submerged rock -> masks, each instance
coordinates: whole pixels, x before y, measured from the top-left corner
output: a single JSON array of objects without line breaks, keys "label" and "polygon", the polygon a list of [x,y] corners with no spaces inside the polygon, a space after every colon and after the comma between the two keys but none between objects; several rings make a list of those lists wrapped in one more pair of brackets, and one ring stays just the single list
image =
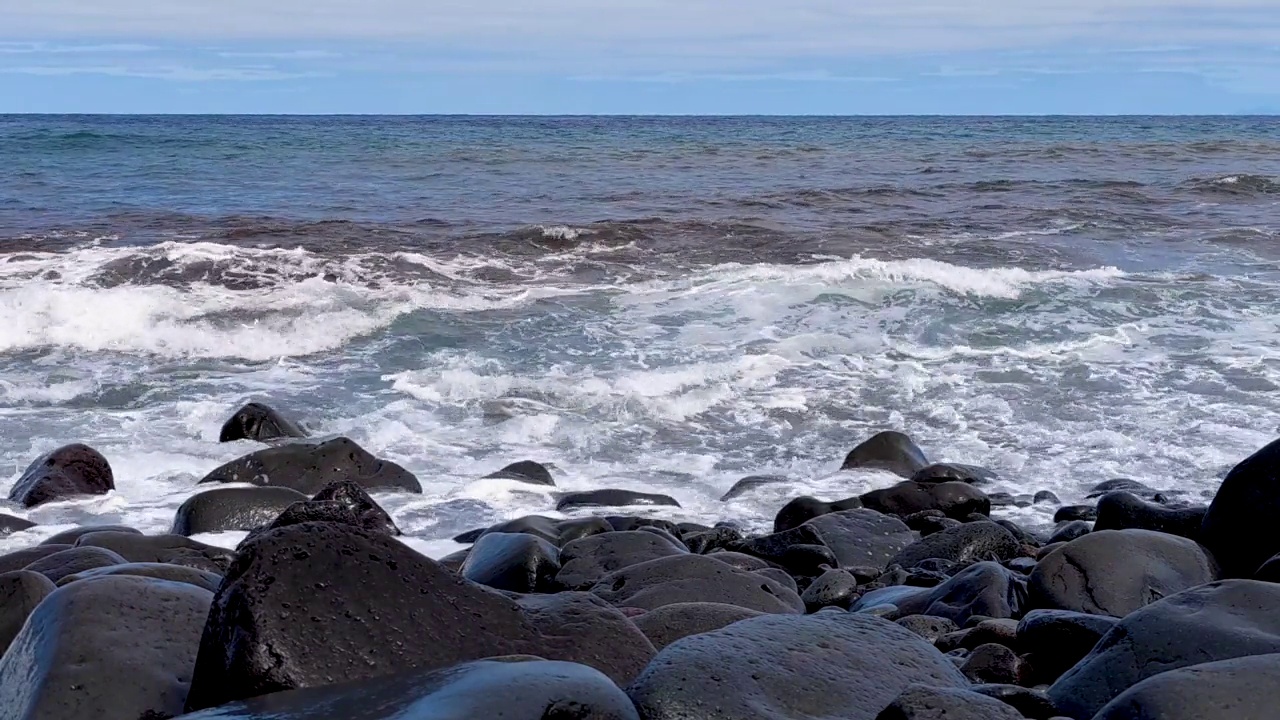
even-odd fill
[{"label": "submerged rock", "polygon": [[926,455],[907,435],[896,431],[885,431],[877,434],[860,444],[847,455],[841,467],[842,470],[863,469],[874,469],[887,470],[903,477],[908,478],[929,465]]},{"label": "submerged rock", "polygon": [[348,438],[340,437],[320,443],[296,443],[263,449],[227,463],[208,474],[200,483],[247,483],[260,486],[287,487],[309,495],[320,492],[329,482],[350,480],[367,489],[396,489],[421,494],[421,485],[412,474],[397,464],[377,458]]},{"label": "submerged rock", "polygon": [[804,496],[792,500],[779,511],[775,517],[774,532],[779,533],[795,528],[814,518],[827,514],[862,508],[862,501],[856,497],[830,502],[823,501],[809,496]]},{"label": "submerged rock", "polygon": [[497,471],[485,476],[485,479],[504,479],[513,480],[530,484],[555,487],[554,479],[547,467],[537,462],[527,460],[510,464]]},{"label": "submerged rock", "polygon": [[250,401],[225,422],[220,431],[219,442],[228,442],[245,439],[263,442],[285,438],[307,438],[306,432],[300,427],[266,404]]},{"label": "submerged rock", "polygon": [[789,477],[778,475],[755,475],[743,478],[735,483],[728,491],[721,496],[720,501],[726,501],[738,497],[762,486],[791,482]]},{"label": "submerged rock", "polygon": [[84,495],[105,495],[114,489],[114,477],[108,461],[97,450],[82,444],[72,444],[54,450],[33,461],[26,469],[9,493],[9,499],[27,508]]},{"label": "submerged rock", "polygon": [[559,499],[556,506],[556,511],[567,511],[580,508],[591,507],[661,506],[681,507],[676,500],[666,495],[652,494],[619,489],[604,489],[591,491],[568,493]]}]

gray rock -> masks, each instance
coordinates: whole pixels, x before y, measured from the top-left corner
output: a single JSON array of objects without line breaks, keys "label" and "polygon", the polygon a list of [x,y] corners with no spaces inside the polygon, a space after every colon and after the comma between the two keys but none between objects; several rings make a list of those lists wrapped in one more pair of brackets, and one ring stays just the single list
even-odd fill
[{"label": "gray rock", "polygon": [[1022,675],[1022,662],[1014,651],[1002,644],[988,643],[977,647],[969,654],[961,668],[961,672],[972,681],[977,683],[1018,684]]},{"label": "gray rock", "polygon": [[762,486],[791,482],[789,477],[777,475],[754,475],[743,478],[735,483],[719,500],[727,501],[747,493]]},{"label": "gray rock", "polygon": [[915,533],[899,520],[868,509],[857,509],[827,514],[808,521],[803,525],[816,531],[823,544],[832,550],[841,567],[873,567],[884,568],[896,554],[918,539]]},{"label": "gray rock", "polygon": [[222,580],[222,576],[214,573],[189,567],[164,563],[127,563],[94,568],[62,577],[57,583],[59,587],[75,582],[97,577],[120,576],[143,577],[188,584],[212,592],[217,590]]},{"label": "gray rock", "polygon": [[929,687],[919,684],[908,686],[875,720],[1023,720],[1023,715],[998,700],[963,689]]},{"label": "gray rock", "polygon": [[568,511],[576,509],[591,507],[661,506],[681,507],[673,497],[665,495],[644,493],[620,489],[602,489],[591,491],[568,493],[560,497],[556,506],[556,511]]},{"label": "gray rock", "polygon": [[1129,492],[1115,492],[1100,496],[1097,506],[1098,518],[1094,526],[1095,530],[1141,529],[1161,532],[1197,540],[1208,508],[1203,506],[1176,508],[1146,501]]},{"label": "gray rock", "polygon": [[679,639],[716,630],[742,620],[759,616],[764,613],[737,606],[720,603],[694,602],[666,605],[656,608],[634,618],[635,624],[650,640],[659,651]]},{"label": "gray rock", "polygon": [[1048,539],[1048,544],[1063,543],[1067,543],[1089,534],[1093,529],[1093,525],[1086,521],[1078,520],[1064,522],[1055,527],[1053,534]]},{"label": "gray rock", "polygon": [[894,431],[885,431],[877,434],[860,444],[847,455],[842,465],[841,470],[864,469],[875,469],[886,470],[907,478],[928,466],[929,463],[925,454],[906,434]]},{"label": "gray rock", "polygon": [[919,635],[930,643],[934,643],[940,638],[959,629],[956,623],[946,618],[923,615],[912,615],[898,618],[895,622]]},{"label": "gray rock", "polygon": [[190,567],[218,574],[224,574],[235,554],[223,548],[205,544],[177,535],[166,535],[148,536],[110,531],[85,534],[76,541],[76,547],[101,547],[116,553],[130,563],[165,563]]},{"label": "gray rock", "polygon": [[1103,636],[1118,624],[1119,620],[1115,617],[1060,610],[1034,610],[1023,617],[1017,629],[1017,642],[1020,649],[1027,655],[1039,681],[1051,683],[1086,656]]},{"label": "gray rock", "polygon": [[938,532],[912,544],[900,552],[890,561],[890,565],[899,565],[905,568],[914,568],[927,559],[935,558],[961,563],[969,563],[981,561],[1006,561],[1022,554],[1021,546],[1008,530],[992,522],[972,522]]},{"label": "gray rock", "polygon": [[775,515],[774,533],[781,533],[795,528],[816,517],[832,513],[862,508],[862,501],[856,497],[830,502],[823,501],[809,496],[803,496],[792,500]]},{"label": "gray rock", "polygon": [[910,477],[911,481],[923,483],[934,483],[955,481],[973,484],[981,484],[995,481],[999,478],[993,471],[979,466],[950,463],[936,463],[920,470]]},{"label": "gray rock", "polygon": [[0,573],[6,573],[24,569],[32,563],[49,556],[68,549],[73,546],[61,544],[41,545],[16,551],[0,556]]},{"label": "gray rock", "polygon": [[259,486],[287,487],[309,495],[317,493],[334,480],[350,480],[367,489],[387,489],[421,493],[421,485],[412,474],[397,464],[377,458],[348,438],[340,437],[319,443],[294,443],[263,449],[227,463],[208,474],[200,483],[246,483]]},{"label": "gray rock", "polygon": [[926,615],[946,618],[960,625],[975,616],[999,619],[1017,617],[1025,606],[1025,583],[1019,576],[996,563],[982,562],[971,566],[933,589],[906,586],[890,587],[866,593],[851,609],[856,612],[882,604],[889,604],[898,607],[900,617],[915,615]]},{"label": "gray rock", "polygon": [[143,535],[139,530],[127,526],[115,525],[91,525],[89,526],[81,526],[60,532],[42,541],[41,545],[65,545],[74,546],[80,538],[87,534],[99,532],[110,532]]},{"label": "gray rock", "polygon": [[0,654],[1,656],[22,628],[31,612],[50,594],[56,589],[54,583],[40,573],[24,570],[19,570],[0,574]]},{"label": "gray rock", "polygon": [[6,536],[11,534],[32,528],[38,526],[34,522],[21,518],[4,514],[0,514],[0,535]]},{"label": "gray rock", "polygon": [[883,513],[904,516],[928,510],[939,510],[952,519],[965,520],[974,513],[986,516],[990,514],[991,502],[985,493],[969,484],[960,482],[924,483],[906,481],[889,488],[871,491],[860,496],[863,507]]},{"label": "gray rock", "polygon": [[26,566],[26,570],[40,573],[56,584],[66,576],[97,568],[126,564],[126,560],[118,554],[104,548],[92,547],[73,547],[39,559]]},{"label": "gray rock", "polygon": [[801,596],[807,612],[812,613],[827,607],[849,608],[856,599],[857,582],[853,575],[845,570],[834,569],[826,572],[812,582]]},{"label": "gray rock", "polygon": [[769,613],[798,613],[804,611],[804,604],[795,592],[779,583],[755,573],[742,571],[709,556],[687,554],[661,558],[623,568],[602,578],[590,591],[616,606],[651,610],[668,604],[694,602],[712,602],[729,604]]},{"label": "gray rock", "polygon": [[556,578],[557,582],[566,588],[582,590],[589,589],[607,575],[620,569],[659,558],[687,554],[686,549],[670,539],[654,533],[639,531],[622,531],[589,536],[565,544],[560,553],[561,568]]},{"label": "gray rock", "polygon": [[1095,716],[1095,720],[1275,720],[1280,703],[1280,654],[1267,654],[1225,660],[1186,667],[1158,674],[1133,686],[1109,703]]}]

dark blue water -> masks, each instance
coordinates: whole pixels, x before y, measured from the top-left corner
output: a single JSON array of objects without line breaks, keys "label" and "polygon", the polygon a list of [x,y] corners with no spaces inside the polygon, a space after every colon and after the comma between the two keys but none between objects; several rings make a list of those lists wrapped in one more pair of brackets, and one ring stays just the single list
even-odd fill
[{"label": "dark blue water", "polygon": [[[476,478],[515,459],[555,462],[563,488],[622,486],[673,493],[690,519],[765,523],[785,498],[802,492],[844,496],[888,478],[830,475],[849,446],[876,429],[909,430],[937,458],[993,466],[1011,493],[1053,489],[1068,500],[1098,481],[1122,475],[1195,494],[1211,486],[1218,472],[1280,431],[1280,273],[1280,120],[1273,118],[392,118],[0,116],[0,468],[15,477],[30,459],[60,442],[85,441],[101,448],[116,466],[120,489],[111,499],[36,510],[37,521],[58,524],[94,517],[162,529],[200,474],[248,449],[215,444],[220,421],[238,403],[254,397],[286,408],[323,433],[343,433],[422,475],[426,496],[385,499],[414,541],[436,552],[451,534],[472,525],[555,506],[549,495]],[[715,498],[742,474],[787,473],[792,485],[723,504]],[[1043,508],[1011,511],[1043,521]]]}]

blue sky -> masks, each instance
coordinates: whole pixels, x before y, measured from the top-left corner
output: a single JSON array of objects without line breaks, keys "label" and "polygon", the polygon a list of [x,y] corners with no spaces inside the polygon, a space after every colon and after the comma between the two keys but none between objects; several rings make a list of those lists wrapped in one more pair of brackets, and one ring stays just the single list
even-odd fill
[{"label": "blue sky", "polygon": [[1280,0],[524,0],[0,0],[0,112],[464,113],[951,114],[1280,113]]}]

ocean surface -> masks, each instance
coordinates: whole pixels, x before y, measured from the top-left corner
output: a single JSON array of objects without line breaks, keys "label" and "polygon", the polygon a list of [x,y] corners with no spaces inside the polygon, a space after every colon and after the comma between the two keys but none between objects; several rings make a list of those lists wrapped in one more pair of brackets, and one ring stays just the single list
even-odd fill
[{"label": "ocean surface", "polygon": [[[113,495],[12,511],[43,525],[0,541],[0,549],[26,545],[75,523],[122,523],[162,533],[203,474],[259,445],[216,442],[221,424],[245,400],[267,401],[322,437],[343,434],[418,474],[424,495],[376,494],[417,548],[436,556],[457,548],[448,538],[470,528],[534,512],[554,516],[555,491],[616,487],[671,494],[684,506],[635,512],[764,530],[787,499],[807,493],[834,500],[897,481],[884,473],[837,473],[847,450],[881,428],[908,431],[934,459],[987,465],[1001,476],[992,489],[1023,495],[1048,488],[1070,503],[1101,481],[1126,476],[1198,501],[1233,464],[1280,433],[1280,118],[946,119],[52,117],[0,115],[0,475],[8,486],[36,456],[67,442],[87,442],[105,453],[117,473]],[[523,458],[552,464],[559,490],[478,478]],[[746,474],[783,474],[791,480],[721,503],[723,491]],[[1054,505],[1000,509],[1000,514],[1036,527],[1050,524]],[[198,538],[230,547],[242,533]]]}]

